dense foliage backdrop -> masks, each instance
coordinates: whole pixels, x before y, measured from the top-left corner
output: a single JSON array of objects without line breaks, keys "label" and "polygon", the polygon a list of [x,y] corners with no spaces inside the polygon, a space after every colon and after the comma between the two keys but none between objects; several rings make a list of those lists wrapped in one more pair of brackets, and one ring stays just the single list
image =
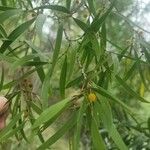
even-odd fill
[{"label": "dense foliage backdrop", "polygon": [[[10,112],[6,127],[0,133],[0,141],[2,149],[34,149],[43,150],[53,147],[60,150],[63,146],[56,148],[53,144],[62,137],[68,142],[64,149],[70,149],[75,150],[82,149],[103,150],[107,149],[111,150],[116,149],[125,150],[130,149],[135,150],[150,149],[150,115],[149,110],[150,72],[150,46],[148,37],[150,33],[146,29],[140,21],[139,16],[150,11],[149,6],[149,2],[141,11],[140,7],[141,3],[137,0],[60,0],[1,0],[0,5],[0,65],[1,69],[0,88],[1,95],[5,95],[9,99],[10,105]],[[54,134],[48,130],[54,127]],[[144,20],[145,24],[148,20]]]}]

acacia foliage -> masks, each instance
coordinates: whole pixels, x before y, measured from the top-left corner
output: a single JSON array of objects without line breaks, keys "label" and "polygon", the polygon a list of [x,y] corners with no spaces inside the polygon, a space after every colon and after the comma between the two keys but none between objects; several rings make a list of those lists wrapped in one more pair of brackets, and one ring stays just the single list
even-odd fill
[{"label": "acacia foliage", "polygon": [[[0,40],[1,44],[0,51],[0,58],[3,63],[2,66],[0,86],[1,92],[6,94],[11,103],[10,119],[8,124],[5,129],[0,132],[0,142],[4,143],[15,137],[17,141],[25,140],[29,144],[32,138],[37,136],[41,143],[37,145],[37,149],[42,150],[48,148],[64,135],[68,132],[70,144],[70,149],[77,150],[83,144],[93,149],[110,149],[117,148],[123,150],[139,147],[148,147],[150,134],[150,123],[149,119],[141,120],[136,109],[142,103],[149,105],[149,101],[144,98],[144,93],[149,91],[150,76],[150,61],[149,44],[142,35],[144,31],[135,24],[128,17],[121,15],[117,8],[119,2],[113,1],[100,2],[92,0],[74,1],[68,0],[55,3],[51,3],[48,1],[37,2],[29,0],[25,1],[9,1],[2,0],[0,8]],[[59,119],[63,122],[54,135],[51,135],[47,138],[44,134],[45,130]],[[113,26],[117,26],[120,21],[123,21],[122,31],[113,31]],[[51,35],[45,33],[45,26],[49,26]],[[11,77],[7,76],[5,66],[10,71]],[[89,94],[95,95],[94,99],[89,101]],[[64,120],[60,119],[63,114],[69,114]],[[36,90],[36,81],[40,82],[40,86]],[[56,94],[56,102],[51,102]],[[139,135],[143,135],[143,139],[139,139]],[[138,139],[140,144],[135,144]],[[120,39],[120,43],[114,40]]]}]

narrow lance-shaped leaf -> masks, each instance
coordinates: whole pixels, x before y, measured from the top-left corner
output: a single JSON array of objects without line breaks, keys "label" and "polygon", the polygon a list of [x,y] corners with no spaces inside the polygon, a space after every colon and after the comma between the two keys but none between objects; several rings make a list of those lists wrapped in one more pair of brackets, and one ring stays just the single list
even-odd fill
[{"label": "narrow lance-shaped leaf", "polygon": [[104,127],[108,132],[108,133],[111,137],[112,139],[115,143],[119,149],[127,150],[128,149],[122,139],[122,138],[115,127],[114,122],[113,124],[113,119],[110,105],[107,100],[107,99],[98,94],[97,93],[98,99],[98,104],[99,102],[98,106],[99,108],[98,110],[100,114],[99,114],[102,121],[104,125]]},{"label": "narrow lance-shaped leaf", "polygon": [[76,23],[83,31],[87,31],[88,27],[89,26],[80,20],[76,18],[73,18],[73,19]]},{"label": "narrow lance-shaped leaf", "polygon": [[101,55],[103,54],[101,50],[100,51],[100,47],[99,42],[95,34],[89,34],[92,44],[92,48],[95,52],[96,56],[96,59],[99,60]]},{"label": "narrow lance-shaped leaf", "polygon": [[136,70],[137,66],[137,61],[135,62],[134,63],[125,75],[123,80],[125,81],[129,79],[129,76],[130,78],[135,70]]},{"label": "narrow lance-shaped leaf", "polygon": [[106,150],[106,147],[101,135],[99,132],[99,129],[96,121],[94,117],[92,120],[91,127],[91,136],[93,144],[93,148],[94,147],[93,149],[98,149],[100,148],[102,150]]},{"label": "narrow lance-shaped leaf", "polygon": [[139,73],[139,74],[144,85],[148,90],[148,87],[143,73],[144,72],[144,68],[143,70],[140,62],[139,60],[141,59],[138,57],[138,55],[135,49],[134,49],[136,60],[137,58],[137,66]]},{"label": "narrow lance-shaped leaf", "polygon": [[60,87],[60,94],[63,99],[65,98],[65,92],[66,82],[67,68],[67,57],[66,55],[62,68],[60,78],[60,83],[59,81]]},{"label": "narrow lance-shaped leaf", "polygon": [[147,126],[150,134],[150,116],[147,120]]},{"label": "narrow lance-shaped leaf", "polygon": [[15,15],[20,15],[23,11],[19,9],[11,9],[13,10],[9,10],[2,12],[4,13],[0,13],[0,22],[2,23],[6,20]]},{"label": "narrow lance-shaped leaf", "polygon": [[58,11],[69,14],[71,12],[69,10],[62,6],[56,5],[44,5],[46,6],[42,6],[34,8],[34,10],[45,9],[49,9]]},{"label": "narrow lance-shaped leaf", "polygon": [[1,77],[0,86],[0,92],[2,90],[4,81],[4,67],[2,65],[1,71],[2,69],[1,73]]},{"label": "narrow lance-shaped leaf", "polygon": [[53,73],[54,68],[56,64],[59,54],[61,46],[63,31],[63,25],[61,24],[58,29],[56,40],[54,52],[53,54],[52,65],[50,63],[48,69],[48,73],[46,74],[42,87],[41,94],[41,98],[43,103],[43,107],[46,108],[48,105],[49,92],[50,88],[50,80]]},{"label": "narrow lance-shaped leaf", "polygon": [[100,27],[107,17],[113,8],[115,0],[113,0],[113,2],[111,4],[110,8],[99,18],[96,17],[93,21],[90,27],[90,30],[95,32],[99,32],[98,31]]},{"label": "narrow lance-shaped leaf", "polygon": [[31,8],[33,8],[32,1],[33,0],[27,0],[27,1]]},{"label": "narrow lance-shaped leaf", "polygon": [[80,141],[81,129],[83,120],[83,116],[85,111],[87,107],[87,101],[84,99],[82,103],[78,112],[77,119],[76,118],[77,122],[76,120],[76,125],[74,129],[73,142],[72,146],[72,150],[78,150]]},{"label": "narrow lance-shaped leaf", "polygon": [[131,108],[124,103],[120,100],[111,94],[110,92],[99,86],[94,83],[92,83],[92,89],[96,92],[97,92],[103,96],[110,99],[111,100],[113,100],[120,105],[130,113],[134,114]]},{"label": "narrow lance-shaped leaf", "polygon": [[113,124],[111,132],[110,131],[111,137],[117,146],[120,150],[122,149],[123,150],[128,150],[128,148],[123,141],[121,136],[117,130],[114,124]]},{"label": "narrow lance-shaped leaf", "polygon": [[69,58],[68,69],[67,81],[69,81],[69,79],[71,79],[73,73],[76,60],[77,49],[76,51],[76,49],[72,49],[71,53]]},{"label": "narrow lance-shaped leaf", "polygon": [[63,109],[70,100],[71,99],[65,99],[59,102],[44,110],[41,114],[35,121],[32,127],[34,129],[46,122],[52,118],[58,113],[60,113],[58,112],[62,110],[60,109]]},{"label": "narrow lance-shaped leaf", "polygon": [[1,142],[1,138],[7,134],[8,132],[12,130],[12,128],[20,118],[22,113],[20,113],[16,115],[13,119],[14,120],[11,120],[9,124],[0,132],[0,140]]},{"label": "narrow lance-shaped leaf", "polygon": [[3,36],[3,37],[7,38],[7,34],[3,26],[0,24],[0,32]]},{"label": "narrow lance-shaped leaf", "polygon": [[10,130],[7,134],[1,137],[0,136],[0,141],[6,141],[6,140],[14,135],[22,129],[23,129],[25,123],[23,121],[23,123],[19,125],[19,126],[15,128]]},{"label": "narrow lance-shaped leaf", "polygon": [[[36,61],[44,60],[48,60],[48,58],[47,57],[43,55],[42,51],[32,43],[31,42],[26,40],[25,42],[29,45],[32,50],[33,55],[34,54],[38,54],[39,56],[33,59]],[[43,67],[35,67],[37,68],[37,72],[40,79],[43,84],[43,82],[45,77],[45,73]]]},{"label": "narrow lance-shaped leaf", "polygon": [[118,57],[119,61],[121,61],[121,60],[124,56],[127,51],[128,51],[129,47],[131,48],[129,49],[132,49],[132,45],[131,47],[129,46],[128,46],[124,49],[123,49],[121,53]]},{"label": "narrow lance-shaped leaf", "polygon": [[49,147],[59,139],[61,138],[59,137],[61,137],[69,130],[74,126],[76,122],[77,115],[75,112],[75,115],[74,113],[72,117],[71,115],[71,119],[64,124],[56,133],[45,142],[37,148],[37,150],[41,150],[46,149]]},{"label": "narrow lance-shaped leaf", "polygon": [[106,34],[106,26],[105,21],[102,25],[101,32],[100,43],[102,54],[106,51],[106,45],[107,41]]},{"label": "narrow lance-shaped leaf", "polygon": [[16,69],[18,66],[21,66],[30,60],[31,60],[36,57],[38,56],[36,55],[32,55],[34,54],[30,55],[27,55],[21,58],[20,58],[17,60],[12,64],[12,68]]},{"label": "narrow lance-shaped leaf", "polygon": [[11,10],[12,9],[17,9],[13,7],[1,6],[0,5],[0,10],[3,11]]},{"label": "narrow lance-shaped leaf", "polygon": [[11,44],[26,30],[30,27],[30,26],[35,20],[35,18],[32,19],[24,23],[19,26],[14,30],[13,30],[7,38],[10,40],[8,41],[4,41],[4,42],[1,47],[0,49],[0,53],[4,53],[9,46]]},{"label": "narrow lance-shaped leaf", "polygon": [[70,10],[71,2],[71,0],[66,0],[66,7],[69,11]]},{"label": "narrow lance-shaped leaf", "polygon": [[128,93],[142,102],[149,103],[150,103],[150,102],[146,100],[139,95],[132,89],[131,89],[129,85],[126,84],[128,83],[126,83],[117,75],[115,76],[117,80],[125,89]]},{"label": "narrow lance-shaped leaf", "polygon": [[96,10],[94,4],[94,0],[87,0],[89,7],[91,13],[95,16],[96,16]]}]

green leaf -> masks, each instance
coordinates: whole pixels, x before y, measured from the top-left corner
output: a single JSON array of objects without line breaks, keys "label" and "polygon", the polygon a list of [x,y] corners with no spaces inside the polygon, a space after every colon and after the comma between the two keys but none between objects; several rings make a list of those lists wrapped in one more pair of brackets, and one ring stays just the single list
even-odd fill
[{"label": "green leaf", "polygon": [[1,77],[0,86],[0,92],[3,88],[4,78],[4,67],[2,65],[1,71],[2,69],[1,73]]},{"label": "green leaf", "polygon": [[68,9],[62,6],[56,5],[44,5],[46,6],[42,6],[34,8],[34,10],[45,9],[49,9],[53,10],[58,11],[69,14],[70,12]]},{"label": "green leaf", "polygon": [[97,92],[103,96],[111,100],[113,100],[120,105],[130,113],[135,114],[133,113],[131,108],[128,107],[130,106],[128,106],[120,100],[111,94],[110,92],[99,86],[94,83],[92,83],[92,89],[96,92]]},{"label": "green leaf", "polygon": [[66,88],[68,88],[80,83],[81,83],[84,78],[82,75],[78,77],[68,83],[67,82]]},{"label": "green leaf", "polygon": [[96,16],[96,12],[94,4],[94,0],[87,0],[89,7],[91,13],[95,16]]},{"label": "green leaf", "polygon": [[86,24],[80,20],[76,18],[73,18],[73,19],[76,23],[83,31],[87,31],[88,27],[87,24]]},{"label": "green leaf", "polygon": [[31,107],[36,113],[40,115],[42,112],[41,108],[38,107],[33,101],[29,101],[29,103]]},{"label": "green leaf", "polygon": [[115,54],[112,53],[111,55],[113,63],[113,72],[114,74],[118,74],[120,70],[120,64],[118,58]]},{"label": "green leaf", "polygon": [[24,122],[17,127],[8,131],[8,133],[1,137],[0,136],[0,141],[5,141],[9,138],[16,134],[16,133],[22,129],[23,129],[25,122]]},{"label": "green leaf", "polygon": [[135,70],[136,70],[137,66],[137,61],[135,62],[134,63],[125,75],[123,80],[125,81],[129,79],[129,76],[130,78]]},{"label": "green leaf", "polygon": [[66,82],[67,68],[67,56],[66,56],[61,70],[60,81],[59,82],[60,88],[60,92],[61,98],[63,98],[64,100],[65,96],[65,92]]},{"label": "green leaf", "polygon": [[69,11],[70,10],[71,2],[71,0],[66,0],[66,7]]},{"label": "green leaf", "polygon": [[95,118],[92,119],[91,128],[91,136],[94,148],[92,149],[98,150],[100,148],[102,150],[106,150],[106,147],[104,142],[102,138],[100,132],[99,134],[99,129],[97,124]]},{"label": "green leaf", "polygon": [[106,26],[105,21],[102,25],[101,32],[100,44],[102,53],[104,53],[106,50],[107,39],[106,36]]},{"label": "green leaf", "polygon": [[[41,50],[32,43],[31,42],[26,40],[25,42],[29,45],[32,50],[33,55],[34,54],[38,54],[39,57],[33,59],[36,61],[45,60],[43,61],[47,60],[48,62],[48,58],[42,53],[42,50]],[[43,67],[37,67],[39,68],[35,67],[37,68],[37,72],[40,79],[43,84],[43,82],[45,77],[45,73]]]},{"label": "green leaf", "polygon": [[61,46],[63,31],[63,25],[61,24],[58,29],[56,40],[54,52],[53,54],[52,65],[50,64],[49,63],[48,72],[45,77],[42,87],[41,96],[42,101],[43,99],[43,106],[45,109],[48,105],[49,92],[50,88],[50,80],[54,70],[54,68],[56,64],[59,54]]},{"label": "green leaf", "polygon": [[150,103],[150,102],[146,100],[139,95],[138,96],[138,92],[137,94],[129,85],[126,84],[128,83],[126,83],[117,75],[115,76],[117,80],[120,84],[121,85],[122,85],[127,92],[134,97],[141,101],[141,102]]},{"label": "green leaf", "polygon": [[63,33],[63,25],[61,24],[58,29],[56,40],[55,47],[53,55],[52,66],[52,68],[51,75],[53,71],[57,61],[59,54],[61,46],[62,39]]},{"label": "green leaf", "polygon": [[74,126],[76,122],[77,115],[75,112],[72,117],[71,115],[71,119],[64,124],[56,133],[45,142],[36,149],[39,150],[43,150],[48,148],[49,147],[59,139],[61,138],[59,137],[61,137]]},{"label": "green leaf", "polygon": [[40,39],[42,39],[43,31],[42,33],[43,26],[45,22],[46,19],[46,15],[43,14],[39,14],[37,18],[35,23],[36,27],[36,30],[38,35]]},{"label": "green leaf", "polygon": [[76,51],[76,49],[72,49],[69,59],[68,68],[68,73],[67,80],[68,82],[70,78],[71,79],[73,73],[76,60],[77,49]]},{"label": "green leaf", "polygon": [[99,60],[99,59],[102,54],[101,49],[100,51],[100,46],[98,40],[98,39],[95,34],[91,33],[90,35],[89,33],[89,37],[92,44],[92,49],[94,50],[95,54],[97,60]]},{"label": "green leaf", "polygon": [[29,62],[25,62],[21,65],[24,66],[40,66],[48,64],[48,62],[36,61],[27,61]]},{"label": "green leaf", "polygon": [[19,60],[17,60],[12,64],[12,68],[16,69],[18,66],[21,66],[25,64],[30,60],[31,60],[36,57],[38,56],[35,55],[27,55],[23,57],[18,59]]},{"label": "green leaf", "polygon": [[103,97],[98,94],[97,93],[98,98],[99,106],[98,112],[101,114],[99,114],[104,126],[108,132],[108,133],[111,137],[119,149],[127,150],[128,149],[122,139],[120,135],[116,129],[114,124],[113,123],[113,119],[110,105],[107,99]]},{"label": "green leaf", "polygon": [[120,150],[128,150],[128,148],[127,147],[123,141],[121,136],[118,132],[114,125],[113,125],[110,133],[111,137],[117,146]]},{"label": "green leaf", "polygon": [[[0,32],[3,37],[7,38],[7,33],[6,32],[2,25],[0,23]],[[9,39],[7,39],[7,40],[8,40]]]},{"label": "green leaf", "polygon": [[15,15],[19,15],[24,11],[17,9],[11,9],[13,10],[9,10],[2,12],[4,13],[0,13],[0,23],[2,23],[6,20]]},{"label": "green leaf", "polygon": [[8,37],[9,41],[4,41],[0,49],[0,53],[4,53],[11,43],[12,44],[24,31],[25,33],[25,29],[26,31],[35,20],[35,18],[32,19],[24,23],[19,26],[14,30],[12,31]]},{"label": "green leaf", "polygon": [[78,112],[77,118],[76,121],[76,125],[74,130],[73,141],[72,149],[74,150],[78,150],[79,149],[80,137],[82,124],[83,118],[83,116],[87,107],[87,102],[88,101],[84,100],[83,101]]},{"label": "green leaf", "polygon": [[137,59],[137,66],[139,73],[141,79],[145,87],[148,89],[148,87],[143,73],[144,72],[144,68],[143,70],[141,64],[139,60],[141,59],[139,58],[137,53],[136,50],[134,50],[136,59]]},{"label": "green leaf", "polygon": [[35,53],[37,56],[37,53],[40,59],[37,60],[48,61],[49,59],[48,55],[47,57],[46,55],[43,51],[43,49],[40,49],[42,48],[35,46],[37,45],[33,45],[35,44],[30,41],[26,40],[25,39],[25,43],[32,49],[34,53],[33,54]]},{"label": "green leaf", "polygon": [[147,121],[147,126],[150,134],[150,116]]},{"label": "green leaf", "polygon": [[127,51],[128,51],[129,47],[132,48],[132,45],[131,47],[129,46],[128,46],[124,49],[123,49],[121,53],[118,57],[119,61],[121,61],[121,60]]},{"label": "green leaf", "polygon": [[58,115],[56,114],[60,112],[58,111],[61,111],[67,104],[70,100],[71,99],[65,99],[59,102],[44,110],[41,114],[35,121],[32,127],[34,129],[38,127],[46,122],[52,118],[56,115]]},{"label": "green leaf", "polygon": [[107,131],[111,131],[113,124],[113,118],[110,105],[108,99],[107,98],[102,96],[98,94],[97,93],[98,99],[98,104],[99,102],[98,106],[99,106],[98,112],[101,114],[99,114],[101,119],[102,119],[104,126],[105,127]]},{"label": "green leaf", "polygon": [[31,0],[27,0],[28,3],[33,10],[32,0],[31,2]]},{"label": "green leaf", "polygon": [[0,142],[2,138],[2,137],[6,135],[8,132],[12,130],[12,128],[20,118],[22,114],[23,113],[20,113],[15,116],[14,117],[9,123],[2,131],[1,129],[0,136]]},{"label": "green leaf", "polygon": [[91,24],[90,29],[90,30],[95,32],[95,33],[99,31],[100,27],[110,13],[114,6],[114,4],[115,0],[111,3],[111,4],[109,9],[99,18],[95,17],[95,18]]},{"label": "green leaf", "polygon": [[11,10],[12,9],[17,9],[13,7],[1,6],[0,5],[0,10],[3,11]]}]

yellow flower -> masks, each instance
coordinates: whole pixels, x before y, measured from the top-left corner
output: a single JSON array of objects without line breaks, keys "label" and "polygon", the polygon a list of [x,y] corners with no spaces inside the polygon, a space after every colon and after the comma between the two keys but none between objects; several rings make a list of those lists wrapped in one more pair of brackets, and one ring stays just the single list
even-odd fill
[{"label": "yellow flower", "polygon": [[96,101],[97,99],[96,95],[93,93],[91,93],[88,95],[88,99],[91,103]]}]

